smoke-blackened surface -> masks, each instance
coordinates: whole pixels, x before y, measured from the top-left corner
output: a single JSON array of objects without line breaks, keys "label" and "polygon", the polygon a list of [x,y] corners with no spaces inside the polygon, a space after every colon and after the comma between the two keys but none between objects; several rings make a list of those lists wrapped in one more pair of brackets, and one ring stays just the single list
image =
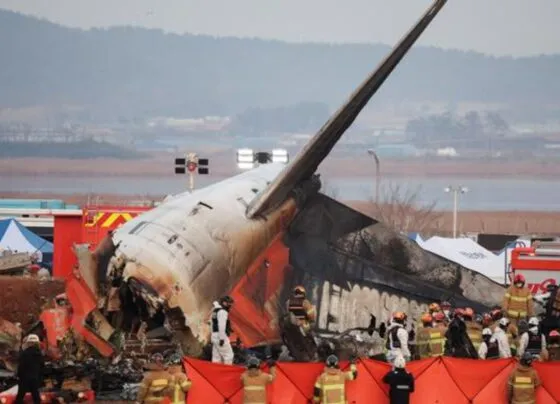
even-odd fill
[{"label": "smoke-blackened surface", "polygon": [[433,301],[450,300],[457,305],[467,305],[479,310],[497,303],[503,294],[503,288],[488,278],[425,251],[406,237],[395,233],[373,219],[355,211],[319,193],[308,202],[304,210],[295,218],[284,240],[290,249],[290,262],[296,270],[294,281],[306,285],[319,309],[319,328],[339,331],[348,326],[367,326],[368,311],[385,319],[393,309],[406,310],[410,316],[417,317],[425,304]]}]

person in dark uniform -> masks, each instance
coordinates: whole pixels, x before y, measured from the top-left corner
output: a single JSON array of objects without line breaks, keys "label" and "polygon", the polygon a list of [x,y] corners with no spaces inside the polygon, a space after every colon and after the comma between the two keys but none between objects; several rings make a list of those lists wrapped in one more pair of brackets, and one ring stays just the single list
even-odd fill
[{"label": "person in dark uniform", "polygon": [[390,386],[389,396],[391,404],[409,404],[410,394],[414,392],[414,378],[405,368],[405,358],[400,354],[394,361],[394,369],[388,372],[383,378],[383,382]]},{"label": "person in dark uniform", "polygon": [[31,394],[34,404],[40,404],[41,400],[39,390],[43,382],[44,358],[40,348],[40,341],[38,335],[31,334],[27,336],[19,356],[17,373],[18,381],[18,392],[15,401],[16,404],[23,404],[25,395],[28,391]]}]

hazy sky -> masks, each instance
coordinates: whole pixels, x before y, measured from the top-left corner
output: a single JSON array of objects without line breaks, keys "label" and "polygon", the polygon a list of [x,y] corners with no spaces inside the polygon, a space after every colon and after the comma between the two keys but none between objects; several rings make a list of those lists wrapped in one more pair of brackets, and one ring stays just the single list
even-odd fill
[{"label": "hazy sky", "polygon": [[[94,26],[137,25],[181,33],[186,32],[233,36],[272,38],[292,41],[351,42],[379,42],[393,44],[420,15],[430,2],[429,0],[0,0],[0,7],[38,16],[69,26],[86,28]],[[560,53],[560,0],[450,0],[419,43],[449,48],[470,49],[498,55],[511,54],[517,56],[544,53]]]}]

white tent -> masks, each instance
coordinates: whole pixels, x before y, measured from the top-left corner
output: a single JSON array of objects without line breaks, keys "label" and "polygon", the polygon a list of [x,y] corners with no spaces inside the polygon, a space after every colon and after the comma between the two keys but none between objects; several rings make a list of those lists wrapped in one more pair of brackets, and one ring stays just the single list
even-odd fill
[{"label": "white tent", "polygon": [[504,284],[504,276],[505,264],[503,256],[499,256],[487,250],[469,238],[446,238],[434,236],[424,242],[421,238],[417,238],[416,242],[425,250],[429,251],[441,257],[484,275],[501,284]]}]

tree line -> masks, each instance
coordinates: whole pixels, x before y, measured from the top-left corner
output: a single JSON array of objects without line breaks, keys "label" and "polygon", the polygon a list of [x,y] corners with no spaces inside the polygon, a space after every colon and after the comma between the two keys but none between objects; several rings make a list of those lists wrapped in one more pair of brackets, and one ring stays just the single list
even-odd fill
[{"label": "tree line", "polygon": [[[7,11],[0,11],[0,37],[10,39],[0,42],[2,65],[0,72],[0,107],[21,107],[33,105],[81,105],[79,120],[85,121],[134,120],[155,116],[179,116],[234,115],[251,108],[276,108],[301,102],[324,102],[331,108],[338,106],[390,49],[384,45],[351,44],[343,45],[317,44],[292,44],[275,41],[252,39],[216,38],[208,36],[167,34],[159,30],[126,27],[84,30],[67,28],[49,22]],[[491,57],[477,53],[421,47],[413,49],[379,93],[383,101],[458,101],[511,102],[519,100],[530,103],[547,103],[558,100],[560,85],[556,72],[560,71],[560,56],[545,56],[526,58]]]}]

